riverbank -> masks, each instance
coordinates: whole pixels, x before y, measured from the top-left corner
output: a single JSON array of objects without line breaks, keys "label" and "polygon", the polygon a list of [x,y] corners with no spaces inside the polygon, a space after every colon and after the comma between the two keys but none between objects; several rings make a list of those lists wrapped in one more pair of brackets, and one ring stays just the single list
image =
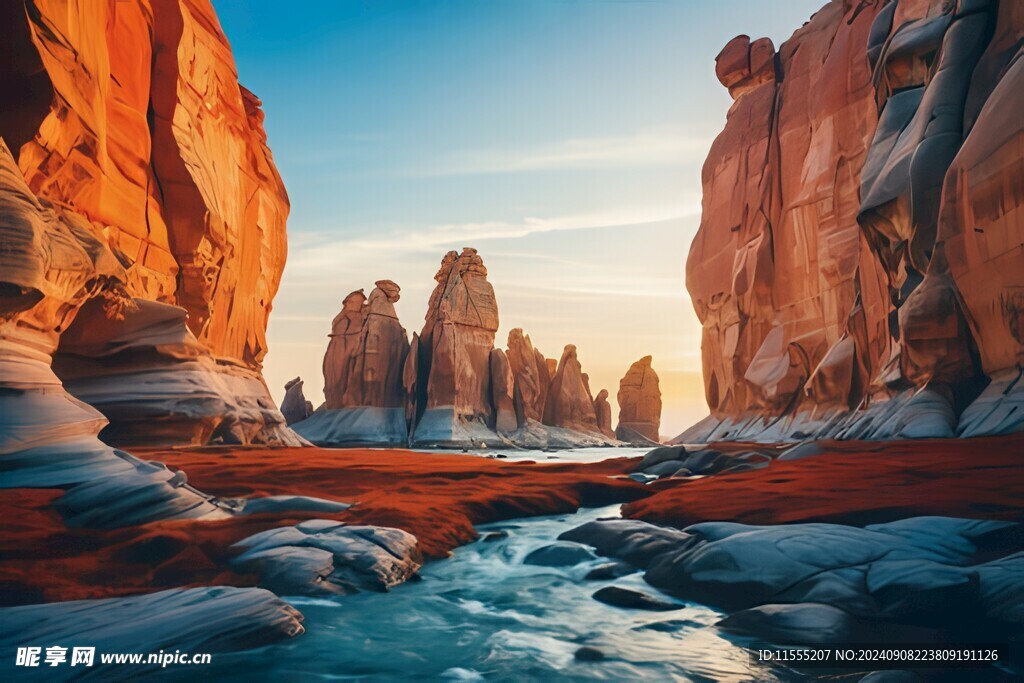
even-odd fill
[{"label": "riverbank", "polygon": [[475,525],[515,518],[572,512],[578,509],[631,501],[651,493],[647,488],[623,476],[637,459],[615,458],[598,463],[544,463],[514,462],[463,455],[415,452],[402,450],[212,447],[137,451],[138,456],[187,472],[189,483],[205,493],[223,498],[299,495],[355,504],[342,512],[298,511],[253,514],[215,521],[174,521],[110,530],[67,528],[53,504],[63,492],[56,489],[0,489],[0,516],[7,521],[0,533],[0,601],[6,605],[119,596],[182,586],[218,585],[255,586],[258,577],[238,574],[225,568],[233,555],[232,544],[261,531],[316,518],[403,529],[417,536],[421,552],[428,558],[445,557],[453,548],[476,539]]}]

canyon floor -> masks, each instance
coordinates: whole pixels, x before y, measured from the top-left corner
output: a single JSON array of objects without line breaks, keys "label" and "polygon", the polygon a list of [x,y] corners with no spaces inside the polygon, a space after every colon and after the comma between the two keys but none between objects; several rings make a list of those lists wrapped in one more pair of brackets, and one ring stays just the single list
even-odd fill
[{"label": "canyon floor", "polygon": [[[256,586],[262,577],[229,569],[229,563],[241,551],[232,545],[257,533],[314,520],[397,528],[413,534],[425,559],[443,562],[459,546],[506,539],[506,532],[478,531],[477,526],[562,514],[564,539],[549,538],[544,547],[594,547],[574,560],[555,562],[575,585],[598,566],[635,614],[668,599],[671,609],[707,604],[715,609],[699,617],[710,629],[724,615],[731,615],[717,628],[742,635],[805,642],[823,634],[884,633],[941,640],[951,633],[904,631],[935,618],[927,610],[939,599],[955,614],[967,602],[985,607],[974,622],[993,634],[1020,634],[1024,537],[1017,522],[1024,521],[1024,473],[1015,465],[1024,451],[1024,435],[975,439],[885,442],[820,442],[801,460],[775,459],[784,449],[756,444],[713,444],[708,447],[728,463],[751,451],[765,457],[768,465],[747,471],[691,477],[666,477],[642,483],[634,472],[645,465],[639,457],[617,457],[613,448],[598,462],[541,462],[401,450],[221,447],[135,450],[136,455],[187,472],[191,486],[221,499],[303,495],[353,504],[343,512],[265,512],[215,521],[177,521],[108,530],[67,528],[52,505],[62,492],[53,488],[0,490],[0,558],[0,601],[12,605],[133,595],[186,586]],[[813,586],[787,595],[762,577],[764,565],[781,577],[787,591],[804,580],[808,563],[819,573],[883,575],[890,591]],[[623,520],[604,521],[571,514],[582,508],[602,508],[614,517],[621,503]],[[886,559],[894,559],[911,579],[888,577]],[[892,605],[894,595],[919,595],[918,606]],[[813,547],[799,557],[785,547],[795,539]],[[738,528],[757,541],[753,546],[734,542]],[[776,601],[788,605],[784,615],[763,611]],[[345,600],[390,600],[390,596],[359,595]],[[816,612],[825,603],[843,614]],[[842,555],[842,566],[828,563]]]}]

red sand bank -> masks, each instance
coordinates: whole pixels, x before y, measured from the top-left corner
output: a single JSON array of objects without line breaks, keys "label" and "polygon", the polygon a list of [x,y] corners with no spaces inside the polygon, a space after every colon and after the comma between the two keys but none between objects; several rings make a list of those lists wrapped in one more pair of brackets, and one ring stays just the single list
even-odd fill
[{"label": "red sand bank", "polygon": [[315,517],[402,528],[417,536],[425,556],[436,558],[477,537],[473,525],[518,517],[571,512],[581,506],[596,506],[634,500],[650,492],[628,478],[611,478],[629,470],[637,461],[618,458],[595,464],[541,464],[495,460],[466,455],[428,454],[399,450],[291,448],[280,449],[211,447],[203,449],[134,451],[138,455],[187,472],[190,484],[207,493],[223,497],[301,494],[357,504],[341,514],[297,513],[252,515],[214,522],[161,522],[140,527],[105,531],[66,528],[52,504],[61,491],[17,489],[0,491],[0,516],[6,520],[0,531],[0,605],[130,594],[183,585],[252,585],[252,577],[239,576],[223,569],[231,544],[259,531]]},{"label": "red sand bank", "polygon": [[678,485],[658,481],[657,487],[673,486],[625,507],[623,515],[677,527],[705,521],[732,521],[750,524],[770,524],[808,522],[828,522],[863,525],[922,515],[1024,520],[1024,433],[999,437],[885,442],[820,441],[825,453],[801,460],[772,462],[769,468],[690,481],[680,480]]}]

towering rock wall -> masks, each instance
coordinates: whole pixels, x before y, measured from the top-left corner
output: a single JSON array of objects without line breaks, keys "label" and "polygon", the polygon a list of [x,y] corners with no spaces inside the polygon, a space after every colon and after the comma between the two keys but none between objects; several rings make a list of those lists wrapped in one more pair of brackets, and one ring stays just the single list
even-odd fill
[{"label": "towering rock wall", "polygon": [[[0,135],[8,142],[28,191],[90,231],[119,267],[118,288],[126,302],[115,315],[98,303],[85,305],[90,296],[65,304],[45,324],[61,336],[54,367],[70,392],[100,410],[111,423],[104,436],[115,443],[193,443],[209,441],[301,443],[286,427],[259,374],[266,349],[265,328],[286,256],[285,225],[289,202],[266,145],[258,99],[239,85],[229,46],[208,0],[157,0],[126,3],[68,3],[55,0],[29,0],[5,4],[3,33],[12,55],[0,67],[4,101],[17,104],[0,111]],[[33,318],[48,316],[46,296]],[[4,241],[20,226],[4,223]],[[16,284],[6,270],[0,276],[8,288]]]},{"label": "towering rock wall", "polygon": [[[990,1],[898,0],[871,2],[832,0],[774,54],[769,41],[738,37],[718,56],[716,72],[734,99],[725,128],[716,140],[703,169],[703,218],[687,263],[687,285],[703,327],[703,366],[711,418],[679,438],[785,438],[810,435],[867,438],[968,434],[1014,429],[1009,406],[1022,400],[1004,392],[1014,384],[1022,357],[1020,310],[1015,301],[1024,258],[1020,206],[1023,195],[1019,71],[1021,4]],[[987,393],[975,398],[991,378]]]}]

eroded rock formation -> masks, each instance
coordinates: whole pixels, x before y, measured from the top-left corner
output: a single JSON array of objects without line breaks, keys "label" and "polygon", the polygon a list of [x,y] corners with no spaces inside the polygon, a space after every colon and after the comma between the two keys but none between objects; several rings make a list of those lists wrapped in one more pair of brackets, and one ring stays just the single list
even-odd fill
[{"label": "eroded rock formation", "polygon": [[469,425],[483,437],[487,433],[486,424],[492,419],[490,359],[499,322],[493,287],[487,280],[487,270],[475,249],[465,247],[461,254],[451,251],[446,254],[435,277],[437,284],[430,298],[424,326],[418,338],[416,397],[417,412],[414,439],[442,443],[452,440],[452,435]]},{"label": "eroded rock formation", "polygon": [[[687,262],[687,285],[703,327],[703,366],[710,419],[680,437],[688,439],[755,438],[770,440],[811,434],[852,438],[973,435],[1020,429],[1021,390],[1013,391],[1024,354],[1019,299],[1024,252],[1020,207],[1024,201],[1019,44],[1024,14],[1018,2],[910,0],[870,3],[832,0],[773,54],[769,40],[732,40],[717,58],[716,73],[734,98],[726,126],[713,145],[703,171],[703,218]],[[976,397],[988,381],[1001,388]]]},{"label": "eroded rock formation", "polygon": [[185,477],[157,464],[145,463],[102,442],[96,437],[107,421],[96,409],[66,393],[50,364],[62,332],[70,325],[81,306],[94,299],[106,326],[117,328],[117,320],[136,305],[126,291],[126,272],[103,241],[103,232],[76,212],[32,195],[5,144],[0,139],[0,229],[4,246],[0,251],[0,312],[0,457],[5,462],[0,475],[0,487],[61,487],[71,489],[57,502],[71,524],[97,526],[115,526],[169,518],[224,518],[230,513],[187,485]]},{"label": "eroded rock formation", "polygon": [[360,289],[345,296],[342,309],[333,320],[329,343],[323,362],[325,404],[303,421],[294,424],[297,433],[317,445],[338,447],[404,445],[407,441],[407,391],[405,387],[405,368],[410,350],[407,334],[399,321],[393,304],[400,299],[400,286],[389,280],[379,280],[368,299]]},{"label": "eroded rock formation", "polygon": [[600,433],[598,426],[594,399],[591,394],[588,382],[578,359],[575,345],[570,344],[565,346],[556,371],[551,381],[550,389],[544,415],[544,424],[585,433]]},{"label": "eroded rock formation", "polygon": [[494,412],[494,424],[496,431],[500,434],[510,434],[516,430],[518,426],[514,401],[514,378],[509,361],[504,351],[496,348],[491,351],[489,364],[492,392],[492,404]]},{"label": "eroded rock formation", "polygon": [[611,406],[608,402],[608,391],[602,388],[594,400],[594,406],[598,429],[603,435],[611,439],[617,438],[615,432],[612,428]]},{"label": "eroded rock formation", "polygon": [[[15,153],[20,174],[33,195],[58,207],[81,235],[90,230],[117,268],[120,291],[135,302],[122,308],[111,325],[98,304],[76,319],[77,308],[92,297],[86,294],[57,311],[44,301],[30,314],[69,339],[59,346],[55,367],[71,393],[100,409],[112,424],[104,436],[118,443],[199,443],[211,440],[301,444],[286,427],[259,374],[266,348],[265,328],[286,256],[285,223],[289,202],[266,145],[258,99],[239,85],[228,43],[208,0],[162,0],[125,4],[68,5],[48,0],[33,0],[5,9],[4,37],[13,50],[0,69],[4,101],[18,103],[0,112],[0,132]],[[100,261],[87,279],[94,294],[108,274]],[[8,288],[17,284],[6,269],[2,278]],[[15,226],[3,225],[5,243]],[[85,274],[84,260],[74,266]]]},{"label": "eroded rock formation", "polygon": [[652,356],[646,356],[632,364],[620,382],[617,398],[619,409],[618,424],[615,432],[618,439],[629,442],[640,441],[660,443],[659,433],[662,405],[658,374],[652,369]]},{"label": "eroded rock formation", "polygon": [[302,421],[309,417],[314,411],[312,403],[305,398],[303,391],[303,382],[300,377],[296,377],[285,384],[286,393],[281,405],[281,411],[289,425]]},{"label": "eroded rock formation", "polygon": [[509,333],[507,343],[507,356],[514,379],[514,399],[517,418],[520,425],[525,424],[526,420],[542,421],[550,380],[546,362],[543,355],[534,347],[528,335],[524,335],[522,328],[514,328]]},{"label": "eroded rock formation", "polygon": [[400,297],[400,288],[393,281],[379,280],[368,299],[361,290],[350,293],[343,302],[343,309],[332,322],[331,339],[323,362],[325,406],[330,409],[365,406],[395,408],[404,407],[404,391],[402,383],[402,372],[409,349],[409,341],[405,330],[399,322],[394,306]]}]

